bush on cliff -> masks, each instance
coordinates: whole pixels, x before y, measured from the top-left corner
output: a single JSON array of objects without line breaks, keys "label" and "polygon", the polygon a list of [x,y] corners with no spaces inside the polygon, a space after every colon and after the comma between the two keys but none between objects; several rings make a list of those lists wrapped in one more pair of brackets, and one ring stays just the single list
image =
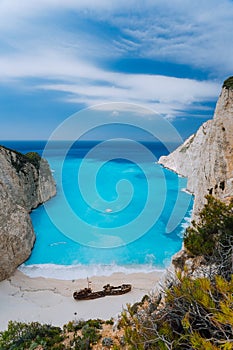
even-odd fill
[{"label": "bush on cliff", "polygon": [[220,276],[216,276],[214,281],[204,278],[191,279],[190,277],[181,277],[181,274],[169,289],[165,290],[165,298],[163,306],[158,306],[150,313],[151,307],[145,308],[140,312],[134,313],[130,307],[123,315],[121,323],[125,333],[125,341],[128,345],[127,349],[136,350],[160,349],[165,350],[218,350],[216,349],[228,350],[233,349],[233,312],[232,308],[233,302],[233,280],[227,281]]},{"label": "bush on cliff", "polygon": [[203,256],[208,263],[214,264],[219,267],[219,272],[222,276],[230,278],[231,276],[233,265],[232,261],[233,255],[233,201],[228,205],[220,201],[209,195],[207,197],[207,202],[200,214],[200,219],[197,223],[193,221],[191,226],[187,229],[184,238],[184,247],[194,256]]},{"label": "bush on cliff", "polygon": [[233,89],[233,76],[232,76],[228,78],[224,81],[223,86],[224,87],[228,89]]},{"label": "bush on cliff", "polygon": [[40,166],[41,159],[40,155],[36,152],[29,152],[26,154],[25,155],[32,164],[37,168],[41,167]]},{"label": "bush on cliff", "polygon": [[152,300],[138,311],[129,306],[128,311],[123,313],[121,324],[124,330],[126,342],[131,350],[163,349],[172,350],[218,350],[233,350],[233,277],[232,273],[233,257],[233,203],[227,205],[208,195],[207,203],[201,212],[199,223],[193,222],[192,227],[188,228],[184,239],[185,247],[195,256],[204,255],[207,264],[215,264],[217,268],[211,278],[201,277],[196,279],[185,275],[185,271],[176,276],[164,292],[164,299],[162,304]]}]

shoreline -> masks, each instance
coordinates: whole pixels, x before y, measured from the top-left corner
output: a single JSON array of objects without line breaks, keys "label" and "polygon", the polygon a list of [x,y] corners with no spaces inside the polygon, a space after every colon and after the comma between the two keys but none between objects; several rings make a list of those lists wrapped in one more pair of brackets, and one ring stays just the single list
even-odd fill
[{"label": "shoreline", "polygon": [[126,275],[155,272],[164,272],[168,267],[156,267],[155,265],[147,264],[140,265],[138,264],[122,265],[110,264],[95,264],[85,265],[81,264],[73,265],[47,264],[37,264],[27,265],[23,264],[18,267],[19,271],[30,278],[41,278],[61,280],[86,280],[87,276],[91,278],[96,276],[109,277],[117,273],[121,273]]},{"label": "shoreline", "polygon": [[0,282],[0,330],[5,330],[9,321],[34,322],[48,323],[60,327],[72,320],[98,318],[105,320],[116,317],[124,308],[128,303],[132,304],[140,300],[144,295],[157,290],[165,275],[166,270],[143,273],[135,273],[127,274],[120,272],[116,272],[109,276],[95,276],[91,277],[92,285],[93,290],[101,290],[104,284],[119,285],[123,283],[128,283],[132,284],[132,291],[126,294],[118,296],[108,296],[99,299],[79,301],[75,301],[72,296],[73,292],[87,286],[87,279],[62,280],[40,277],[33,278],[29,277],[18,270],[9,279]]}]

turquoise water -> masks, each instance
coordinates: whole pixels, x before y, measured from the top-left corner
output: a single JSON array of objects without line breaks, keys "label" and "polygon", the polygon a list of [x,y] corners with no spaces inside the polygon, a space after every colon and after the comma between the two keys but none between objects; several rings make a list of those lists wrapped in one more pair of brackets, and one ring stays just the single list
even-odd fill
[{"label": "turquoise water", "polygon": [[[89,143],[75,145],[68,153],[62,168],[62,176],[59,172],[61,165],[61,159],[60,152],[62,145],[54,147],[47,156],[57,184],[57,196],[53,198],[46,204],[47,208],[43,205],[32,211],[31,216],[37,239],[30,257],[20,269],[32,276],[48,276],[60,278],[71,278],[84,277],[96,274],[109,274],[115,271],[131,272],[138,271],[150,271],[154,269],[163,269],[169,265],[172,255],[181,248],[182,240],[182,233],[189,220],[193,203],[192,197],[183,190],[186,186],[186,179],[180,178],[174,173],[163,168],[157,163],[152,161],[139,151],[137,157],[137,163],[130,161],[133,150],[125,144],[121,146],[126,159],[119,158],[119,144],[111,146],[111,160],[106,162],[106,152],[96,154],[86,160],[84,178],[87,185],[85,189],[79,187],[78,176],[83,160],[93,145]],[[63,226],[69,228],[68,217],[62,207],[62,186],[66,199],[73,211],[84,221],[89,224],[89,229],[95,233],[97,227],[106,229],[105,241],[109,240],[109,232],[116,227],[120,227],[122,237],[130,235],[129,243],[122,243],[118,246],[100,248],[91,242],[82,240],[90,234],[77,225],[75,229],[76,235],[74,240],[57,228],[48,213],[48,209],[58,215]],[[146,216],[151,218],[158,208],[158,214],[150,228],[145,232],[144,223],[137,224],[137,233],[135,241],[129,225],[127,231],[124,225],[130,224],[141,215],[148,197],[148,186],[151,181],[154,187],[149,190],[153,192],[153,200],[148,204]],[[183,215],[179,224],[173,231],[168,233],[167,225],[179,194],[179,209],[183,207]],[[34,150],[42,154],[44,143],[14,144],[15,148],[26,153],[29,150]],[[161,145],[157,143],[146,145],[157,158],[166,152]],[[99,167],[95,183],[97,195],[92,186],[92,171]],[[122,183],[119,199],[116,185],[122,180],[128,180]],[[85,191],[87,198],[81,197]],[[167,192],[164,197],[164,188]]]}]

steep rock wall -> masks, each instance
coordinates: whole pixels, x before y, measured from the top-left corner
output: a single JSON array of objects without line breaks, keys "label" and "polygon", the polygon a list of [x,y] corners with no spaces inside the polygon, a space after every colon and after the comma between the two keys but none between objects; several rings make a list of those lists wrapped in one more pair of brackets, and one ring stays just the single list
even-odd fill
[{"label": "steep rock wall", "polygon": [[0,281],[11,275],[15,268],[29,257],[34,243],[35,237],[29,214],[30,210],[35,208],[40,204],[46,201],[56,194],[56,187],[48,164],[46,160],[42,159],[36,154],[31,153],[28,157],[16,152],[0,146]]},{"label": "steep rock wall", "polygon": [[168,168],[188,178],[187,189],[195,195],[193,215],[195,219],[205,203],[205,195],[212,194],[225,202],[233,196],[233,92],[232,88],[223,87],[219,98],[216,107],[213,120],[209,120],[200,127],[196,134],[190,137],[178,148],[172,154],[159,158],[159,163]]}]

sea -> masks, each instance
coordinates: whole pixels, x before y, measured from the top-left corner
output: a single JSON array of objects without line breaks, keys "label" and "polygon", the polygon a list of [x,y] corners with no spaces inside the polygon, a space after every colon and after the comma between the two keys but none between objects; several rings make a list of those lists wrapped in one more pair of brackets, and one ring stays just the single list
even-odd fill
[{"label": "sea", "polygon": [[25,154],[34,151],[46,157],[57,185],[57,195],[46,203],[33,210],[30,214],[36,236],[35,244],[30,257],[19,269],[31,277],[50,277],[60,279],[73,279],[90,277],[96,275],[110,275],[115,272],[133,273],[138,272],[149,272],[166,269],[169,265],[172,257],[182,247],[182,239],[185,228],[189,225],[193,204],[193,197],[185,191],[188,180],[179,176],[175,173],[164,168],[157,162],[160,156],[169,154],[167,148],[159,142],[135,142],[113,140],[107,143],[102,141],[54,142],[46,148],[46,141],[2,141],[1,144]]}]

